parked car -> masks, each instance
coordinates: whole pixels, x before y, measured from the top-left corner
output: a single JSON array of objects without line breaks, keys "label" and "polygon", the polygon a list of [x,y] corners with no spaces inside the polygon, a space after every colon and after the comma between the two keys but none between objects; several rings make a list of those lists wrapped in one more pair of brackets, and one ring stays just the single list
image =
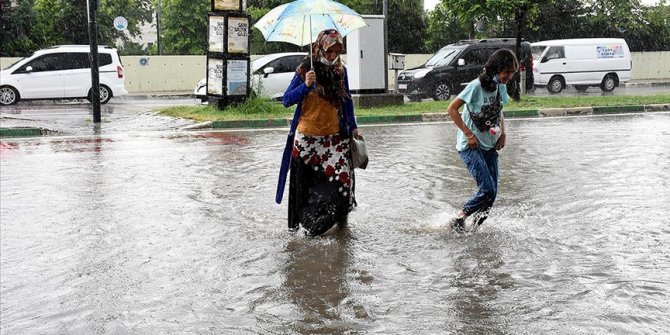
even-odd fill
[{"label": "parked car", "polygon": [[622,83],[631,79],[632,65],[631,53],[625,40],[616,38],[585,38],[581,39],[568,39],[544,41],[532,43],[531,47],[534,58],[538,60],[533,67],[535,86],[545,86],[550,93],[559,93],[568,85],[573,85],[577,91],[583,92],[587,90],[589,86],[599,86],[602,91],[611,92]]},{"label": "parked car", "polygon": [[[494,51],[505,48],[514,51],[516,47],[516,39],[510,38],[497,38],[493,39],[465,40],[445,46],[436,53],[422,66],[400,72],[397,79],[399,92],[405,95],[412,101],[418,101],[422,99],[431,97],[435,100],[448,100],[451,95],[458,94],[471,81],[479,76],[485,63]],[[533,90],[533,82],[531,44],[523,40],[521,44],[521,59],[520,70],[525,70],[526,79],[525,84],[528,91]],[[508,86],[515,85],[511,82]]]},{"label": "parked car", "polygon": [[[48,48],[37,51],[30,56],[22,59],[0,72],[0,105],[11,105],[21,100],[41,99],[87,98],[91,100],[91,91],[92,85],[89,55],[91,46],[85,45],[62,45]],[[113,97],[127,94],[122,63],[116,49],[105,46],[98,46],[98,56],[100,80],[100,103],[106,103]]]},{"label": "parked car", "polygon": [[[291,52],[289,53],[279,53],[264,55],[251,62],[251,88],[254,94],[262,96],[266,96],[279,101],[283,96],[285,90],[291,81],[297,68],[308,54],[304,52]],[[198,82],[194,90],[194,96],[204,102],[207,101],[207,78],[205,77]]]}]

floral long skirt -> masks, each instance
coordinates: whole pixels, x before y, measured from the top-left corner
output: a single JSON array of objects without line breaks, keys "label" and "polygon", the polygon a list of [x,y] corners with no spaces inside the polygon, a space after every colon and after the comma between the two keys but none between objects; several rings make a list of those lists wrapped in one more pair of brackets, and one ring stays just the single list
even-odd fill
[{"label": "floral long skirt", "polygon": [[301,226],[306,230],[307,234],[314,236],[322,234],[337,224],[346,225],[348,213],[356,206],[354,191],[355,178],[351,163],[351,156],[349,144],[350,138],[343,138],[338,134],[322,136],[314,136],[306,135],[296,132],[292,153],[290,172],[288,215],[288,224],[289,230],[296,230]]}]

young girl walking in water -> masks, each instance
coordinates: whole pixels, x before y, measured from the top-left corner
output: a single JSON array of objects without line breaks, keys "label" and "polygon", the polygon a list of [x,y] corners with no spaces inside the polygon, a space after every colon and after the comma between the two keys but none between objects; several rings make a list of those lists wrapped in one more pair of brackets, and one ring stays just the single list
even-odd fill
[{"label": "young girl walking in water", "polygon": [[[450,226],[457,231],[465,231],[465,220],[472,215],[473,230],[483,223],[495,201],[498,189],[498,151],[505,147],[506,137],[502,105],[508,102],[509,98],[505,84],[511,80],[518,67],[518,62],[515,56],[510,50],[502,49],[493,53],[486,63],[482,72],[478,78],[470,82],[462,92],[451,103],[448,108],[448,112],[458,129],[457,133],[456,148],[471,175],[475,179],[478,189],[456,214],[450,222]],[[459,109],[464,107],[460,115]]]}]

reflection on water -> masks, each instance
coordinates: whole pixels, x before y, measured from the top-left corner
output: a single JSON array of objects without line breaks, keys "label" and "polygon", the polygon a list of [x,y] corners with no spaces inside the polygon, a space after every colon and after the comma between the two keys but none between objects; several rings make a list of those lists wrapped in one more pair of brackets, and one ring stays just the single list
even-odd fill
[{"label": "reflection on water", "polygon": [[357,209],[351,213],[348,228],[318,239],[286,232],[286,205],[274,204],[274,193],[285,130],[152,133],[99,133],[92,136],[2,140],[0,148],[0,333],[151,334],[176,333],[221,334],[431,334],[454,333],[482,334],[663,333],[670,325],[667,312],[670,308],[670,216],[670,149],[670,112],[613,116],[519,119],[508,119],[508,146],[500,153],[500,195],[490,218],[476,234],[461,236],[448,233],[447,220],[476,188],[453,147],[455,127],[449,123],[365,127],[371,161],[367,170],[357,173]]},{"label": "reflection on water", "polygon": [[337,235],[318,239],[295,239],[288,242],[286,249],[288,260],[283,272],[284,280],[282,286],[290,300],[296,307],[296,321],[289,324],[289,330],[302,334],[345,334],[350,332],[351,325],[343,314],[344,310],[352,307],[347,305],[350,291],[347,281],[347,275],[350,270],[350,252],[348,246],[351,241],[348,231],[337,231]]}]

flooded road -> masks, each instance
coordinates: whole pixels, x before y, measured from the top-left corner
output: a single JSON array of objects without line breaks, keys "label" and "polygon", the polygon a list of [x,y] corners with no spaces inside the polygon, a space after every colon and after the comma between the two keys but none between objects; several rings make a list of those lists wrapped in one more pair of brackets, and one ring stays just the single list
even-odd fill
[{"label": "flooded road", "polygon": [[287,233],[286,204],[276,205],[273,200],[285,130],[209,132],[112,132],[98,135],[5,140],[0,153],[0,252],[1,334],[461,334],[632,334],[665,333],[670,324],[670,112],[608,116],[519,119],[508,119],[508,145],[500,154],[501,188],[491,216],[477,233],[465,236],[449,234],[446,222],[475,188],[454,147],[455,127],[451,123],[363,126],[372,160],[366,171],[357,171],[357,209],[350,215],[349,228],[317,239]]},{"label": "flooded road", "polygon": [[135,131],[172,130],[195,123],[191,120],[175,118],[159,115],[157,111],[165,107],[180,106],[194,106],[199,104],[196,100],[187,98],[179,99],[155,98],[157,99],[115,99],[100,107],[101,122],[99,127],[93,127],[93,113],[91,104],[85,101],[78,100],[48,101],[28,101],[10,106],[1,106],[0,111],[0,121],[3,127],[36,127],[46,129],[50,135],[68,135],[75,136],[95,134],[95,129],[102,129],[107,133]]}]

